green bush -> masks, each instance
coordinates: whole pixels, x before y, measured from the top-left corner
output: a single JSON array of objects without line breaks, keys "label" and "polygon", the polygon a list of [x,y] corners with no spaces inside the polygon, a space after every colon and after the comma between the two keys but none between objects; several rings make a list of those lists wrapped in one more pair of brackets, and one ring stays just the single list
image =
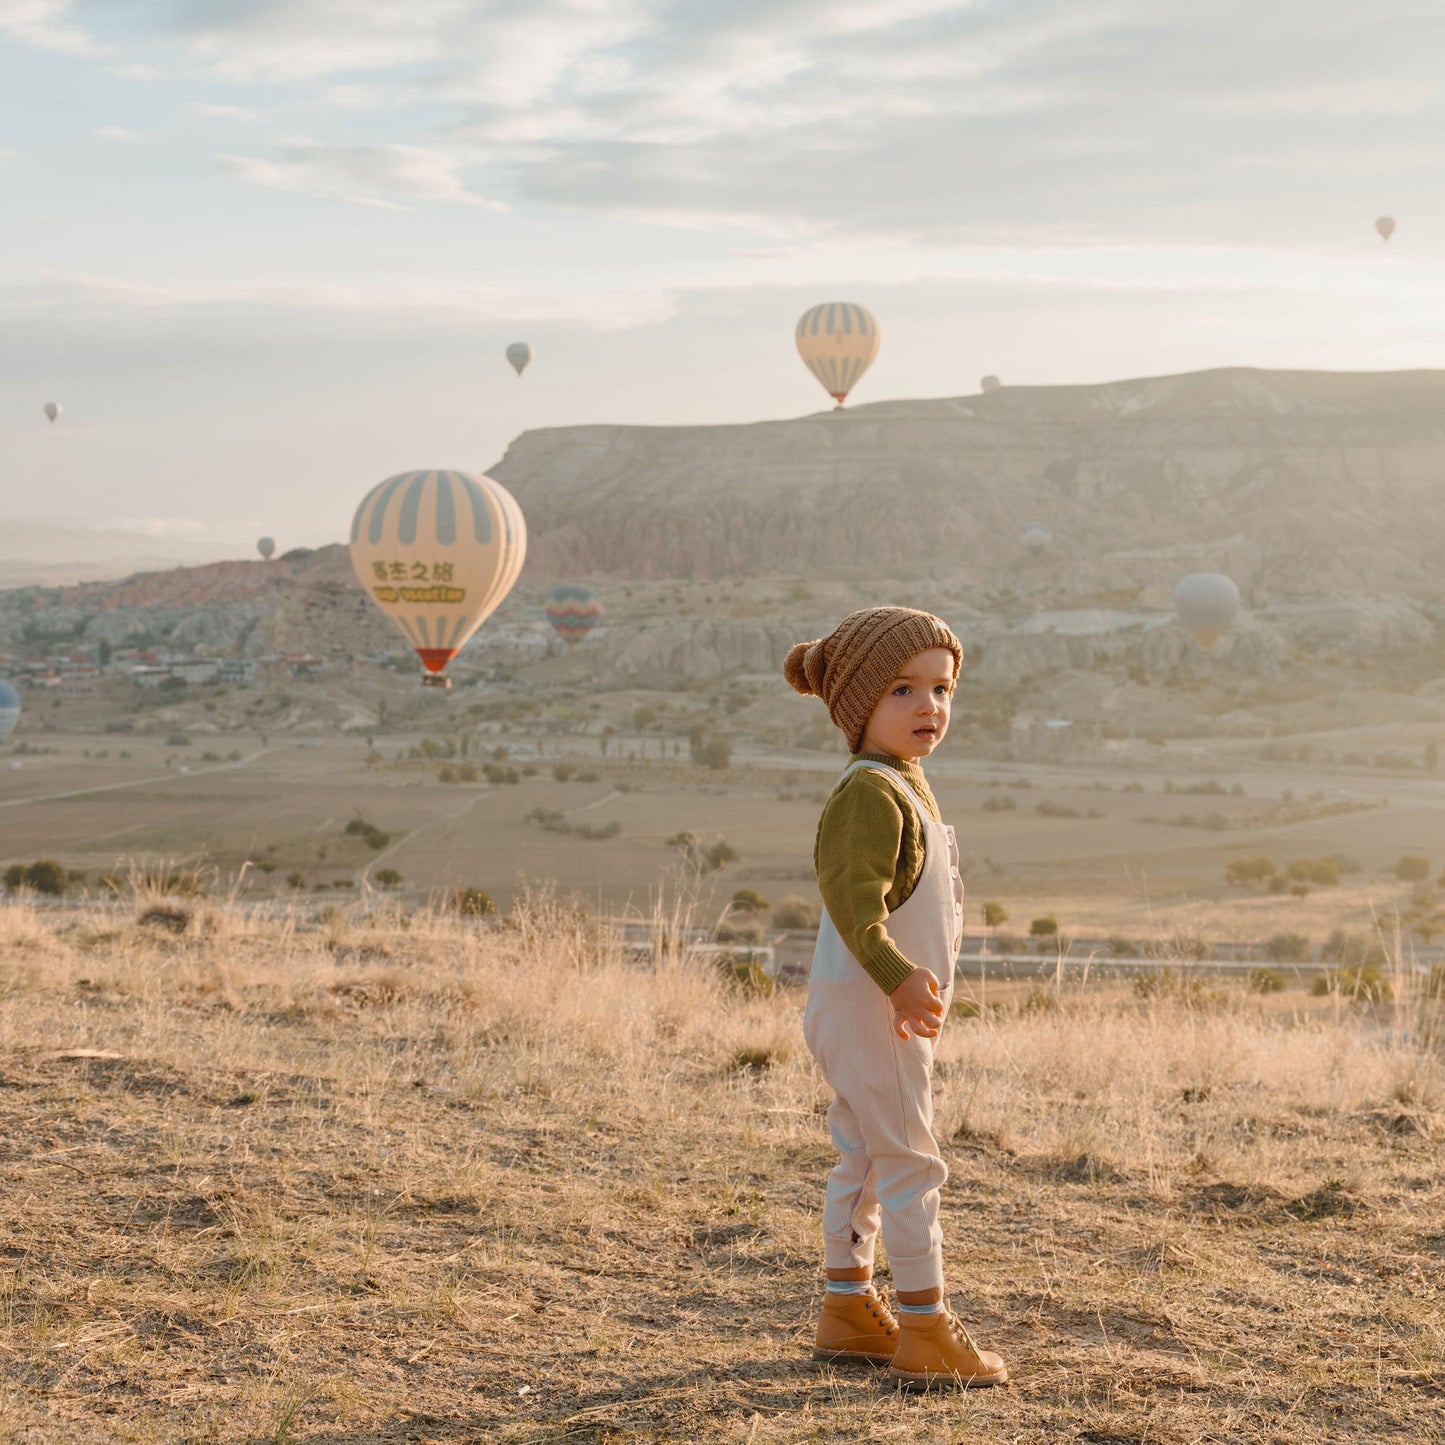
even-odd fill
[{"label": "green bush", "polygon": [[389,843],[390,835],[360,817],[349,820],[344,829],[344,833],[349,836],[358,836],[374,851],[379,851]]},{"label": "green bush", "polygon": [[1264,856],[1256,856],[1230,860],[1224,866],[1224,875],[1226,883],[1231,886],[1246,886],[1253,883],[1269,884],[1278,874],[1277,867],[1272,860]]},{"label": "green bush", "polygon": [[482,917],[496,912],[495,902],[491,896],[481,888],[469,886],[456,889],[453,895],[453,905],[457,913],[465,917]]},{"label": "green bush", "polygon": [[54,859],[41,859],[29,864],[16,863],[7,868],[3,876],[6,889],[13,893],[23,888],[49,896],[63,896],[66,891],[68,880],[66,870]]},{"label": "green bush", "polygon": [[999,902],[987,901],[982,906],[982,914],[984,925],[990,929],[996,929],[1008,921],[1009,916],[1005,908]]},{"label": "green bush", "polygon": [[1430,876],[1430,861],[1426,856],[1415,854],[1401,855],[1394,866],[1394,873],[1399,880],[1405,882],[1422,882]]},{"label": "green bush", "polygon": [[816,928],[821,920],[821,904],[810,901],[798,895],[792,895],[781,899],[772,909],[772,921],[775,928],[804,930]]},{"label": "green bush", "polygon": [[552,776],[557,782],[565,782],[572,778],[576,770],[573,764],[563,762],[558,762],[553,765]]},{"label": "green bush", "polygon": [[1248,977],[1248,987],[1253,993],[1264,994],[1277,993],[1285,990],[1288,984],[1288,976],[1279,968],[1260,968],[1251,971]]},{"label": "green bush", "polygon": [[1366,962],[1353,967],[1337,968],[1315,978],[1310,992],[1316,996],[1338,995],[1357,1002],[1381,1003],[1393,1001],[1394,993],[1391,985],[1384,977],[1380,966],[1374,962]]},{"label": "green bush", "polygon": [[384,888],[392,888],[403,882],[400,872],[388,866],[377,870],[373,876],[377,884]]},{"label": "green bush", "polygon": [[730,906],[734,910],[746,913],[756,913],[765,911],[771,907],[770,900],[754,890],[750,889],[739,889],[733,895]]},{"label": "green bush", "polygon": [[1044,915],[1031,920],[1029,931],[1031,937],[1052,937],[1057,935],[1059,931],[1059,925],[1057,919],[1052,915]]}]

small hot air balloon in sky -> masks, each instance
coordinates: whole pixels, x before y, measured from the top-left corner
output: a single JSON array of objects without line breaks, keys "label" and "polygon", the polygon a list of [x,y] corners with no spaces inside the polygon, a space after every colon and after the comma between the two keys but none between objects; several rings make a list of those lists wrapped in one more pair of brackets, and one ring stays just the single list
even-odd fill
[{"label": "small hot air balloon in sky", "polygon": [[50,401],[44,404],[43,411],[45,415],[52,424],[58,419],[63,412],[63,406],[55,401]]},{"label": "small hot air balloon in sky", "polygon": [[875,318],[862,306],[845,302],[831,302],[814,306],[803,314],[795,329],[796,346],[803,361],[841,408],[849,393],[872,364],[880,346],[880,332]]},{"label": "small hot air balloon in sky", "polygon": [[1039,522],[1030,524],[1023,529],[1021,536],[1023,544],[1030,553],[1038,555],[1044,551],[1052,540],[1053,536],[1052,530],[1047,524]]},{"label": "small hot air balloon in sky", "polygon": [[565,643],[571,647],[582,641],[597,624],[602,616],[603,608],[595,590],[581,584],[564,584],[553,589],[545,598],[545,610],[548,621]]},{"label": "small hot air balloon in sky", "polygon": [[505,354],[507,360],[512,366],[519,377],[530,363],[533,358],[533,348],[526,342],[515,342],[507,346]]},{"label": "small hot air balloon in sky", "polygon": [[257,540],[257,550],[263,559],[269,561],[276,551],[276,542],[271,536],[264,536]]},{"label": "small hot air balloon in sky", "polygon": [[1382,240],[1388,243],[1396,228],[1396,221],[1391,216],[1380,216],[1375,222],[1375,228]]},{"label": "small hot air balloon in sky", "polygon": [[988,393],[1000,389],[1002,384],[999,377],[992,374],[983,376],[980,383],[981,391]]},{"label": "small hot air balloon in sky", "polygon": [[16,727],[21,713],[21,702],[18,693],[8,682],[0,680],[0,742],[3,742]]},{"label": "small hot air balloon in sky", "polygon": [[1234,581],[1225,575],[1216,573],[1196,573],[1183,577],[1174,588],[1173,601],[1178,616],[1204,651],[1209,651],[1222,633],[1231,626],[1238,614],[1240,605],[1240,593]]},{"label": "small hot air balloon in sky", "polygon": [[364,590],[410,641],[427,671],[425,685],[448,687],[442,670],[511,590],[522,568],[526,550],[526,527],[522,512],[510,493],[490,477],[447,470],[399,473],[377,485],[364,497],[353,518],[350,551],[353,568]]}]

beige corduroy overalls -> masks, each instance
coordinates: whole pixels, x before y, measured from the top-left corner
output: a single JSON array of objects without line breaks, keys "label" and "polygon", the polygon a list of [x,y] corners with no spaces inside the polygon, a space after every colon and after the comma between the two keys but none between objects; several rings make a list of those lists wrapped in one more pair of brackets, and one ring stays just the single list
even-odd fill
[{"label": "beige corduroy overalls", "polygon": [[[851,954],[825,910],[820,923],[804,1017],[805,1039],[835,1097],[827,1113],[831,1136],[843,1157],[829,1175],[823,1219],[826,1268],[871,1267],[880,1225],[896,1289],[912,1292],[943,1287],[942,1236],[938,1223],[939,1193],[948,1173],[932,1134],[931,1080],[935,1040],[897,1037],[892,1028],[893,1008],[887,996]],[[925,866],[909,898],[886,919],[889,936],[908,961],[930,970],[938,981],[946,1017],[952,998],[954,967],[962,936],[963,891],[954,829],[933,819],[915,792],[896,770],[872,761],[858,761],[842,775],[867,767],[891,779],[914,807],[925,842]]]}]

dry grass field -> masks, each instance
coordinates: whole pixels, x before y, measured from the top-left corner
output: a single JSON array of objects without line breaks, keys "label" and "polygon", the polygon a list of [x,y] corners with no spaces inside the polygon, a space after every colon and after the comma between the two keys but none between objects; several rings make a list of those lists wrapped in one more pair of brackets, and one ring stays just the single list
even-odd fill
[{"label": "dry grass field", "polygon": [[1049,983],[992,988],[948,1024],[936,1077],[937,1129],[952,1174],[943,1201],[953,1305],[1013,1367],[1012,1385],[973,1396],[897,1397],[878,1373],[813,1364],[808,1345],[821,1287],[818,1211],[829,1157],[823,1088],[801,1043],[799,993],[754,994],[667,950],[639,964],[585,914],[542,897],[522,901],[501,925],[352,904],[320,922],[144,897],[80,915],[0,908],[0,1441],[395,1442],[707,1441],[1314,1442],[1445,1437],[1445,1041],[1429,980],[1397,970],[1390,1004],[1290,991],[1265,996],[1177,969],[1139,987],[1066,973]]}]

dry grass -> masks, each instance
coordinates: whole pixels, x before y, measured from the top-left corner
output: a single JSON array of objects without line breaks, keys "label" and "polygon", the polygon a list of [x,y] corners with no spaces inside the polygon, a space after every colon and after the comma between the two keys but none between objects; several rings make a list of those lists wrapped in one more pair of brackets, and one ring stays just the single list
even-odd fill
[{"label": "dry grass", "polygon": [[83,919],[0,908],[0,1440],[429,1442],[919,1440],[1284,1442],[1439,1438],[1445,1413],[1445,1191],[1438,1164],[1445,1113],[1439,1006],[1401,976],[1394,1006],[1365,1007],[1295,992],[1260,1000],[1233,983],[1136,990],[1082,979],[988,993],[978,1017],[950,1023],[937,1071],[938,1128],[952,1173],[944,1204],[954,1304],[1015,1369],[1009,1389],[955,1398],[900,1399],[875,1375],[813,1365],[807,1351],[820,1288],[818,1211],[830,1153],[820,1112],[827,1100],[800,1039],[800,996],[748,997],[676,958],[638,967],[586,919],[543,898],[497,929],[432,916],[335,916],[320,929],[191,902],[186,921],[138,923],[143,905]]}]

